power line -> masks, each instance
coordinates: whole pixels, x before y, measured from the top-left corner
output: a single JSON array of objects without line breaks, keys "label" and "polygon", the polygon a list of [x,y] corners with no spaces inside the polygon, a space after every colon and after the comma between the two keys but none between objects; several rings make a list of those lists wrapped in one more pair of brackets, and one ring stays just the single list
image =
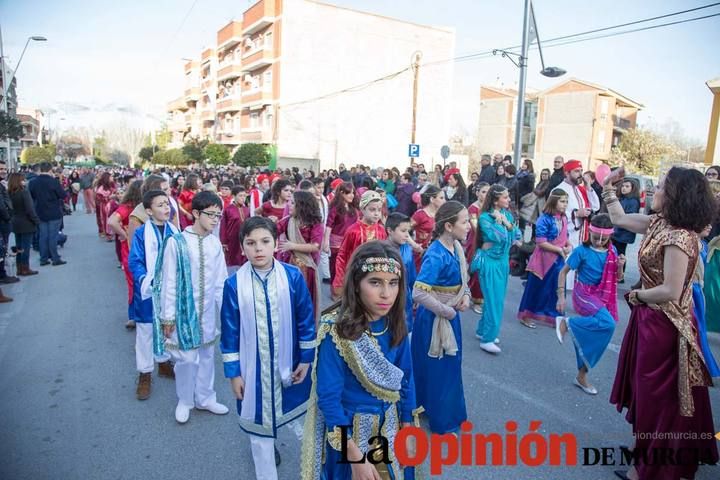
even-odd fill
[{"label": "power line", "polygon": [[[691,9],[684,10],[615,25],[595,29],[549,39],[542,42],[543,45],[550,47],[550,43],[571,38],[579,37],[591,34],[638,24],[679,15],[720,5],[720,1]],[[698,17],[675,22],[671,22],[654,26],[638,29],[634,29],[616,33],[612,35],[598,36],[591,39],[603,38],[646,30],[709,18],[718,15],[707,15],[709,16]],[[463,61],[472,59],[489,57],[493,55],[493,50],[484,51],[462,55],[451,59],[441,60],[421,65],[428,66],[453,61]],[[519,45],[494,50],[512,50],[519,49],[521,45]],[[563,44],[576,43],[574,42],[568,42]]]},{"label": "power line", "polygon": [[[163,57],[168,48],[172,43],[175,39],[183,27],[190,15],[199,0],[194,0],[190,7],[183,18],[180,24],[171,37],[161,52],[160,57]],[[156,68],[158,63],[156,62]]]},{"label": "power line", "polygon": [[[633,33],[697,21],[719,16],[719,13],[648,26],[584,38],[580,38],[564,42],[558,41],[573,38],[580,37],[594,33],[615,29],[679,15],[720,5],[720,2],[703,6],[625,23],[591,30],[549,39],[543,42],[544,47],[549,48]],[[377,83],[393,79],[413,67],[409,66],[401,70],[368,82],[313,98],[279,106],[282,107],[293,106],[313,102],[342,94],[359,91]],[[512,50],[520,48],[520,45],[501,49],[494,49],[463,55],[457,57],[429,62],[420,65],[423,67],[452,62],[460,62],[492,57],[497,50]]]}]

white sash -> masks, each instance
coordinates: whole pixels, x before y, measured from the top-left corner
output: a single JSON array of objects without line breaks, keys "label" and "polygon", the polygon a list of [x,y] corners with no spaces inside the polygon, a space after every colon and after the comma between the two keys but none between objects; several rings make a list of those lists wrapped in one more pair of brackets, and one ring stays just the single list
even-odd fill
[{"label": "white sash", "polygon": [[[155,268],[158,257],[160,243],[163,239],[160,236],[159,231],[150,218],[145,222],[144,235],[145,258],[146,274],[141,283],[141,300],[152,298],[152,282],[154,278]],[[165,229],[170,229],[170,232],[164,231],[164,238],[179,232],[171,222],[166,222]]]},{"label": "white sash", "polygon": [[[239,336],[241,374],[245,383],[245,387],[240,416],[247,421],[254,422],[256,411],[256,393],[257,325],[258,317],[255,307],[254,283],[252,266],[250,262],[246,262],[236,273],[240,319]],[[287,272],[283,264],[278,261],[274,261],[274,269],[270,274],[268,282],[276,282],[277,298],[269,300],[278,302],[279,317],[276,321],[278,325],[278,345],[277,360],[282,384],[285,388],[291,384],[291,380],[293,361],[292,357],[294,342],[292,327],[292,314],[289,282]],[[259,314],[262,321],[267,321],[267,315],[264,311]],[[268,284],[268,291],[272,288]]]}]

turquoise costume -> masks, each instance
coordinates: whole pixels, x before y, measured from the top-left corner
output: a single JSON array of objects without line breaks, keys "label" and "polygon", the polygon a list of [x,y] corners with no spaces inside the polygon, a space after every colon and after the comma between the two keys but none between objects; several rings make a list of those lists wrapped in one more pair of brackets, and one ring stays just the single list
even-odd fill
[{"label": "turquoise costume", "polygon": [[[479,248],[476,253],[471,266],[471,272],[478,271],[482,292],[485,300],[483,313],[477,324],[476,333],[483,343],[491,343],[498,338],[503,315],[503,310],[509,274],[509,252],[513,242],[520,240],[521,234],[516,225],[510,231],[503,225],[498,223],[489,212],[483,212],[478,219],[484,243],[491,243],[490,248],[486,249]],[[514,220],[512,214],[504,208],[501,212],[510,224],[514,225]]]},{"label": "turquoise costume", "polygon": [[[411,348],[418,405],[423,406],[428,416],[431,432],[441,434],[457,431],[462,423],[467,417],[461,366],[462,362],[462,337],[459,312],[449,320],[457,345],[457,352],[433,358],[429,354],[436,312],[430,310],[433,306],[418,300],[419,305],[416,314]],[[414,290],[428,292],[431,296],[455,295],[462,286],[461,268],[467,268],[460,264],[457,256],[449,250],[437,239],[429,246],[422,259],[422,265],[414,285]]]}]

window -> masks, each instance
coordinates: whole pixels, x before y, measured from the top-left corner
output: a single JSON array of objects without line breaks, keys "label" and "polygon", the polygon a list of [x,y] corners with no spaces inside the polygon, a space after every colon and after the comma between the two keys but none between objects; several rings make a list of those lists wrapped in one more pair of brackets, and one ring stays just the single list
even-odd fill
[{"label": "window", "polygon": [[255,112],[251,113],[250,114],[250,128],[254,129],[258,129],[260,127],[259,122],[260,118],[259,117],[259,113]]},{"label": "window", "polygon": [[601,102],[601,114],[603,115],[607,115],[608,111],[608,105],[609,107],[608,100],[606,99],[602,99]]},{"label": "window", "polygon": [[597,140],[599,150],[604,150],[605,146],[605,130],[600,130],[598,133],[598,142]]},{"label": "window", "polygon": [[264,118],[264,124],[265,128],[272,128],[273,124],[273,116],[272,111],[268,109],[268,110],[265,111]]},{"label": "window", "polygon": [[269,32],[265,34],[265,40],[264,45],[266,49],[271,49],[273,45],[273,36],[272,32]]},{"label": "window", "polygon": [[272,90],[272,70],[268,69],[263,74],[263,89],[266,90]]}]

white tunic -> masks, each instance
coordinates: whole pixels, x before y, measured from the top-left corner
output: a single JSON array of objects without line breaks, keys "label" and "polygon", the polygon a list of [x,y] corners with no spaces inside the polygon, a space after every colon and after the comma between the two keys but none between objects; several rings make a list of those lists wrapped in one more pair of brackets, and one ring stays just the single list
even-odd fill
[{"label": "white tunic", "polygon": [[568,206],[565,213],[568,223],[568,238],[574,249],[580,244],[580,225],[579,221],[573,222],[573,214],[581,208],[587,208],[595,212],[600,209],[600,201],[595,191],[590,187],[586,187],[586,190],[590,205],[586,205],[583,197],[577,186],[570,185],[566,180],[556,187],[565,191],[568,195]]},{"label": "white tunic", "polygon": [[[193,289],[193,297],[202,334],[202,344],[207,344],[215,341],[219,333],[218,322],[222,300],[223,288],[227,275],[227,270],[221,243],[215,235],[210,234],[202,237],[192,231],[192,225],[181,233],[185,238],[190,259],[190,266]],[[174,239],[170,238],[165,248],[163,260],[162,275],[161,304],[161,319],[175,319],[177,287],[177,245]],[[171,337],[169,346],[177,345],[176,330]]]}]

